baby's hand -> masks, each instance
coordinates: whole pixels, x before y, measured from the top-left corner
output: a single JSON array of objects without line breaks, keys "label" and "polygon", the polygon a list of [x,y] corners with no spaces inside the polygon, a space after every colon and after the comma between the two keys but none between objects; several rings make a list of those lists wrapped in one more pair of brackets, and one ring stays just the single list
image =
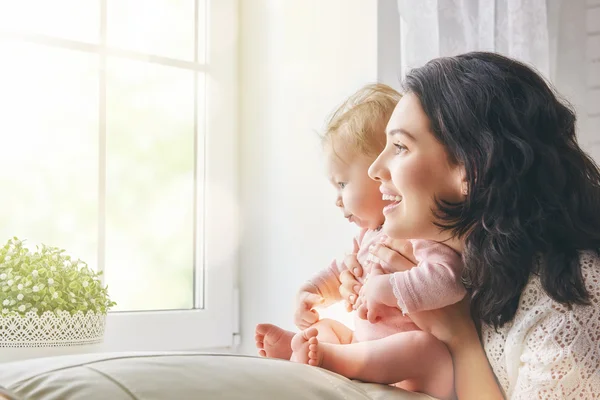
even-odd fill
[{"label": "baby's hand", "polygon": [[294,321],[297,327],[302,330],[307,329],[319,320],[319,314],[314,308],[324,303],[324,299],[310,285],[302,287],[297,296],[297,308],[294,317]]},{"label": "baby's hand", "polygon": [[367,280],[361,289],[359,295],[356,305],[359,317],[373,323],[377,322],[383,315],[386,307],[396,307],[396,301],[389,279],[389,275],[385,273],[379,264],[372,264],[370,273]]}]

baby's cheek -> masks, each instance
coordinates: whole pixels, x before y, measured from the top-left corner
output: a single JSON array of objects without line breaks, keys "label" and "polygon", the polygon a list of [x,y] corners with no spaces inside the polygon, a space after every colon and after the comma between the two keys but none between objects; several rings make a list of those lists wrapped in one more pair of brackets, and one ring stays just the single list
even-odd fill
[{"label": "baby's cheek", "polygon": [[352,206],[355,210],[357,212],[363,213],[373,206],[372,198],[370,198],[363,193],[360,194],[355,196],[354,195],[351,201]]}]

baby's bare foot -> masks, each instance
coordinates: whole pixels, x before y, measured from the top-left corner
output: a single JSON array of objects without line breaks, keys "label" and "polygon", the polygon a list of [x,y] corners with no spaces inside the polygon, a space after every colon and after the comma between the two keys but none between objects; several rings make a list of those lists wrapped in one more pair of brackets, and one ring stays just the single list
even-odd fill
[{"label": "baby's bare foot", "polygon": [[293,338],[291,343],[291,347],[293,351],[291,361],[302,363],[314,366],[322,366],[323,355],[317,338],[318,330],[315,328],[310,328],[302,332],[297,333]]},{"label": "baby's bare foot", "polygon": [[292,354],[291,343],[294,333],[283,329],[271,324],[258,324],[255,331],[255,335],[256,347],[259,349],[258,354],[262,357],[276,358],[289,360]]}]

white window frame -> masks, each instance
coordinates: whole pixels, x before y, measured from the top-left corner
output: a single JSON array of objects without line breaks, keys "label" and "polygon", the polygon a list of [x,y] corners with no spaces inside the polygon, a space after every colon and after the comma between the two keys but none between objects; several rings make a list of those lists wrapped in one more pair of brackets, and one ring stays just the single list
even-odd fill
[{"label": "white window frame", "polygon": [[[196,188],[194,279],[195,288],[202,287],[202,292],[195,290],[194,309],[132,312],[110,312],[107,317],[105,338],[101,351],[182,351],[232,347],[238,329],[237,300],[234,289],[238,250],[238,159],[237,144],[238,86],[237,82],[238,48],[238,0],[206,0],[206,63],[202,65],[194,64],[193,69],[206,72],[206,87],[204,109],[197,111],[205,113],[205,130],[196,129],[195,137],[197,161],[195,166]],[[4,31],[0,26],[0,38],[132,59],[172,66],[190,64],[184,61],[106,47],[106,0],[99,0],[101,7],[101,39],[98,45],[41,35]],[[104,270],[104,226],[99,226],[99,269]],[[104,165],[100,165],[100,207],[104,207],[103,196],[105,189]],[[106,127],[100,122],[100,153],[105,152]],[[195,0],[195,9],[199,8],[199,1]],[[100,104],[105,103],[101,93]],[[110,274],[110,265],[105,273]],[[105,112],[101,104],[100,113]],[[196,50],[198,37],[196,33]]]}]

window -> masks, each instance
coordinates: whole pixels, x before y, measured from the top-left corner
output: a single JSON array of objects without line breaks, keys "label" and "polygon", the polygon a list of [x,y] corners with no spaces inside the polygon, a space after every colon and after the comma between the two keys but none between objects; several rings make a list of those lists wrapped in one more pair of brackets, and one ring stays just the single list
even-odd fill
[{"label": "window", "polygon": [[103,272],[112,299],[119,304],[107,319],[106,350],[177,350],[230,346],[234,327],[233,273],[237,252],[236,91],[237,13],[235,0],[34,0],[0,1],[0,134],[3,140],[0,149],[0,209],[0,242],[13,236],[60,247]]}]

